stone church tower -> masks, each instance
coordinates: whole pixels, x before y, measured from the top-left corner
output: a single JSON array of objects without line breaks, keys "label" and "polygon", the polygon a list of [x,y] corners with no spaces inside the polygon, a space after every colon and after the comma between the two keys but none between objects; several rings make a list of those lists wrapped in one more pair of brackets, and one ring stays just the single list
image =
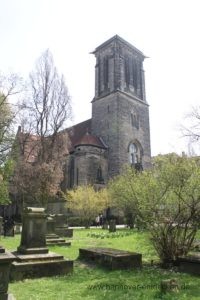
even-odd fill
[{"label": "stone church tower", "polygon": [[92,102],[92,134],[101,137],[108,148],[108,178],[120,173],[121,168],[126,164],[130,164],[139,169],[144,169],[149,167],[151,154],[150,147],[149,108],[145,95],[145,83],[143,67],[143,62],[145,57],[142,52],[118,36],[116,35],[96,48],[93,53],[96,57],[95,76],[95,96]]}]

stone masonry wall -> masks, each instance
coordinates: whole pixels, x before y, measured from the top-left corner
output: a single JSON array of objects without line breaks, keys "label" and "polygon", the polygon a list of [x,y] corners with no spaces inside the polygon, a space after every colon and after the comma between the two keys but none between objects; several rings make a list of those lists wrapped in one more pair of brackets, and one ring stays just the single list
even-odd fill
[{"label": "stone masonry wall", "polygon": [[[150,165],[150,159],[151,155],[150,150],[150,141],[149,118],[149,109],[147,104],[139,100],[137,100],[121,92],[117,92],[93,102],[93,114],[92,123],[93,133],[102,137],[109,147],[108,154],[108,166],[109,178],[119,173],[124,164],[129,164],[128,146],[131,142],[138,141],[141,145],[143,152],[142,162],[144,168],[148,168]],[[139,119],[139,129],[133,127],[131,120],[131,113],[133,113],[136,112]]]},{"label": "stone masonry wall", "polygon": [[101,165],[102,175],[105,182],[106,184],[107,180],[107,173],[108,175],[107,166],[107,159],[105,156],[105,149],[97,148],[99,147],[87,146],[78,146],[74,154],[75,159],[74,170],[74,185],[78,185],[93,184],[97,182],[97,175],[98,169]]}]

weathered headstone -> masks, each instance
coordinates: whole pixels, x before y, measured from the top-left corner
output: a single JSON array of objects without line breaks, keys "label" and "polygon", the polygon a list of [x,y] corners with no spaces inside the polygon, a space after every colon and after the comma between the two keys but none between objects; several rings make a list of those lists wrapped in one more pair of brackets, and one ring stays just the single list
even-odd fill
[{"label": "weathered headstone", "polygon": [[4,236],[13,236],[14,238],[14,221],[11,217],[9,218],[4,218],[4,224],[3,222],[4,232]]},{"label": "weathered headstone", "polygon": [[110,219],[109,226],[109,232],[116,232],[116,222],[113,218],[111,221]]},{"label": "weathered headstone", "polygon": [[8,294],[8,292],[9,276],[11,263],[14,261],[15,257],[10,253],[6,251],[5,250],[3,247],[0,247],[0,299],[3,300],[12,299],[14,300],[14,297],[10,294]]},{"label": "weathered headstone", "polygon": [[60,236],[65,237],[73,237],[73,229],[69,229],[67,224],[66,223],[66,216],[63,214],[55,214],[54,217],[56,223],[55,228],[55,233]]},{"label": "weathered headstone", "polygon": [[3,219],[4,218],[0,217],[0,236],[1,236],[3,229],[2,231],[3,227]]},{"label": "weathered headstone", "polygon": [[46,230],[46,215],[44,212],[44,208],[35,208],[29,207],[25,209],[23,216],[23,222],[21,239],[21,243],[17,250],[18,250],[19,253],[24,254],[48,253],[48,249],[46,246],[46,236],[45,238]]},{"label": "weathered headstone", "polygon": [[60,255],[50,252],[46,246],[46,215],[43,208],[39,208],[27,207],[24,212],[23,217],[22,230],[21,243],[16,252],[13,252],[17,260],[12,263],[11,267],[10,280],[22,280],[25,278],[36,278],[45,276],[64,275],[73,271],[73,261],[64,259],[62,255]]},{"label": "weathered headstone", "polygon": [[46,239],[51,239],[58,238],[58,236],[59,235],[55,234],[55,221],[54,219],[51,215],[47,217],[46,232]]},{"label": "weathered headstone", "polygon": [[17,234],[21,234],[22,230],[22,224],[20,223],[15,223],[14,229],[14,233]]},{"label": "weathered headstone", "polygon": [[113,270],[119,269],[140,268],[142,267],[142,254],[127,251],[109,248],[83,248],[79,249],[79,258],[82,259],[91,261]]},{"label": "weathered headstone", "polygon": [[61,227],[65,225],[66,217],[64,214],[55,214],[54,216],[55,224],[56,222],[55,227]]},{"label": "weathered headstone", "polygon": [[102,229],[104,229],[108,230],[109,226],[109,225],[108,221],[105,221],[102,226]]},{"label": "weathered headstone", "polygon": [[68,241],[64,241],[66,240],[61,238],[56,234],[55,233],[55,221],[53,217],[52,216],[48,216],[47,219],[47,225],[46,240],[46,244],[47,246],[52,245],[66,246],[70,246],[71,244],[72,243]]}]

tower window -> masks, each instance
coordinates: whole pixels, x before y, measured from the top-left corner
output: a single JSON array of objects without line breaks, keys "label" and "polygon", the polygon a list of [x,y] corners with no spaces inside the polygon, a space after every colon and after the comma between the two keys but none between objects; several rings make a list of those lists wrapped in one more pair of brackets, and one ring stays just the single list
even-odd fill
[{"label": "tower window", "polygon": [[104,88],[107,89],[108,87],[108,77],[109,79],[108,74],[109,70],[108,69],[109,64],[108,63],[108,57],[104,57],[103,65],[104,75]]},{"label": "tower window", "polygon": [[142,164],[142,150],[140,145],[138,144],[140,143],[130,143],[128,151],[129,153],[129,161],[132,167],[133,166],[136,170],[141,171],[143,169]]},{"label": "tower window", "polygon": [[129,159],[131,164],[133,165],[139,162],[139,156],[138,149],[137,145],[136,145],[133,143],[131,143],[129,147]]}]

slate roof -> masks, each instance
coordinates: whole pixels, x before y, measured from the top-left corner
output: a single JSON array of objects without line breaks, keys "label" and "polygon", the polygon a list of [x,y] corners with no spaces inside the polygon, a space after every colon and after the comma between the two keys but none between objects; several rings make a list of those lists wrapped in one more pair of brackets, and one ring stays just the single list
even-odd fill
[{"label": "slate roof", "polygon": [[103,143],[101,139],[96,136],[92,135],[87,132],[86,131],[85,135],[83,135],[81,139],[77,141],[75,145],[73,146],[76,147],[82,145],[88,146],[88,145],[97,147],[102,148],[106,148],[104,143]]},{"label": "slate roof", "polygon": [[66,130],[69,136],[71,144],[70,147],[70,152],[74,150],[75,147],[82,145],[88,146],[88,145],[97,147],[101,148],[106,149],[107,147],[101,138],[98,137],[94,135],[90,134],[91,130],[91,123],[92,119],[90,119],[83,122],[77,124],[67,129]]}]

